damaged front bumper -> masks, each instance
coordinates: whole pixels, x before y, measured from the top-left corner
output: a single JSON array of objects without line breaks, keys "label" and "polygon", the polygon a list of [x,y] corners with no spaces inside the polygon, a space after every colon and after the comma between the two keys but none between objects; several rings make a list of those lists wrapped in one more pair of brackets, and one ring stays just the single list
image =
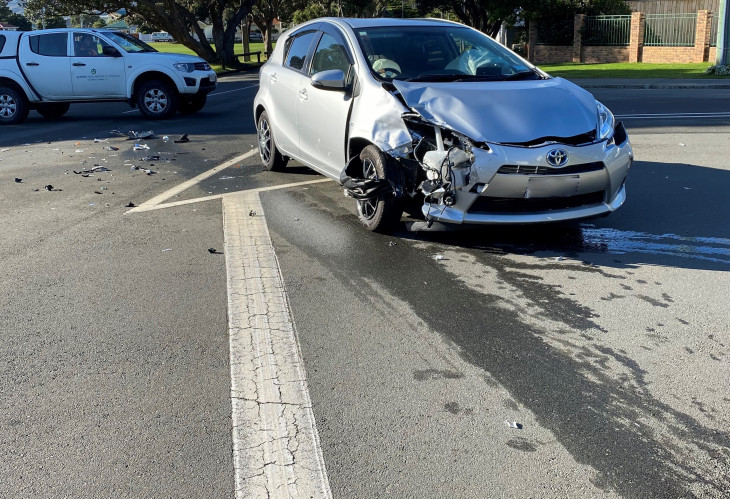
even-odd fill
[{"label": "damaged front bumper", "polygon": [[[422,211],[427,220],[458,224],[533,224],[583,219],[604,216],[618,209],[626,199],[625,180],[633,160],[633,151],[622,124],[618,123],[611,140],[576,146],[552,143],[536,147],[493,144],[471,148],[472,162],[454,170],[451,187],[447,195],[430,195],[428,188],[422,188],[426,196]],[[568,155],[569,161],[562,167],[550,166],[547,161],[548,154],[557,149]]]}]

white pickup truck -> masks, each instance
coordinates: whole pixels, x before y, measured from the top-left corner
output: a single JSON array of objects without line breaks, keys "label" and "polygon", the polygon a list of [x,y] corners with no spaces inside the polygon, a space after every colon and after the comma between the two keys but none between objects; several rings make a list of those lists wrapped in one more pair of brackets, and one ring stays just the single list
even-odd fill
[{"label": "white pickup truck", "polygon": [[128,34],[105,29],[45,29],[26,32],[0,31],[0,124],[20,123],[25,120],[30,110],[34,109],[47,118],[58,118],[67,112],[71,103],[110,101],[124,101],[139,109],[148,119],[161,119],[170,117],[177,111],[184,113],[195,113],[204,107],[208,93],[215,89],[217,84],[216,74],[204,60],[194,56],[159,52]]}]

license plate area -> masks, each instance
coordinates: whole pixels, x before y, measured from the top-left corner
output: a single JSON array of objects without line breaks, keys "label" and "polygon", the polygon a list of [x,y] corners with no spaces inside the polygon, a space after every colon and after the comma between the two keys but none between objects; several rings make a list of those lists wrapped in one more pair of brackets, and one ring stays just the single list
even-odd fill
[{"label": "license plate area", "polygon": [[562,176],[530,177],[527,183],[527,187],[525,191],[525,199],[536,198],[569,197],[576,195],[579,188],[580,178],[577,174],[573,176]]}]

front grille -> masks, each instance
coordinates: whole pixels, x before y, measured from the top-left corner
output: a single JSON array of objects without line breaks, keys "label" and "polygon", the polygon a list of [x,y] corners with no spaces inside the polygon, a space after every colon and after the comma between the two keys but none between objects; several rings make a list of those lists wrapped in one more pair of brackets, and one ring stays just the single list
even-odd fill
[{"label": "front grille", "polygon": [[562,167],[533,166],[519,165],[504,165],[497,172],[501,174],[523,174],[554,175],[577,174],[599,171],[604,170],[604,164],[601,162],[593,162],[591,163],[579,164]]},{"label": "front grille", "polygon": [[194,64],[194,69],[197,70],[203,71],[207,71],[211,69],[211,66],[206,62],[197,62],[195,63]]},{"label": "front grille", "polygon": [[483,196],[478,198],[468,211],[471,213],[490,213],[499,212],[503,213],[512,212],[539,212],[564,209],[576,208],[586,206],[595,205],[604,202],[604,190],[591,193],[568,197],[550,198],[507,198]]}]

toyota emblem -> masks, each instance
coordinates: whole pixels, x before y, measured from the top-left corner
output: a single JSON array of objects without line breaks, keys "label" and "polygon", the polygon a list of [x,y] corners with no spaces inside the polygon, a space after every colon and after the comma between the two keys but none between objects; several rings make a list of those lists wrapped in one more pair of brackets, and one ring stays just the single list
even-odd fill
[{"label": "toyota emblem", "polygon": [[554,167],[560,167],[565,166],[568,162],[569,157],[567,151],[560,149],[554,149],[547,153],[546,158],[548,164]]}]

